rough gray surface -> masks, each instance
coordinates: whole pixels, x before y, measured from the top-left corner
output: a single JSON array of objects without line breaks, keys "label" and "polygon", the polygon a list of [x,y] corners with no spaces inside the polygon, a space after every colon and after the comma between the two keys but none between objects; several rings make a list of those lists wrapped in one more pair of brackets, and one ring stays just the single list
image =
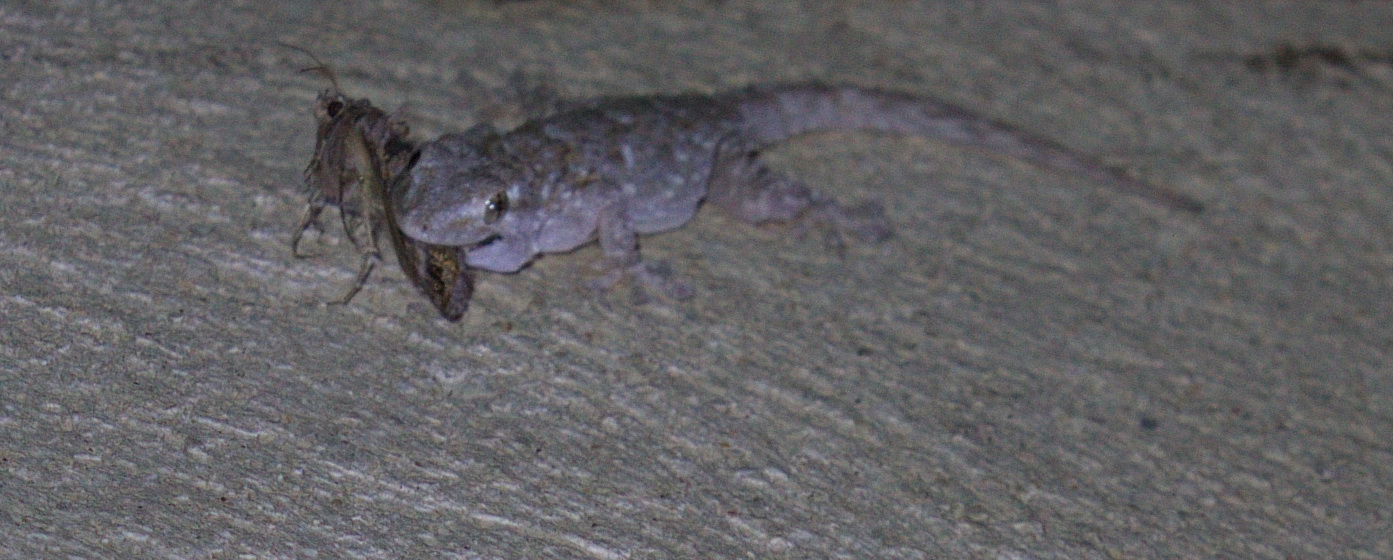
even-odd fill
[{"label": "rough gray surface", "polygon": [[[1284,44],[1324,41],[1376,48],[1393,43],[1393,5],[1373,2],[1205,3],[692,2],[592,1],[565,8],[549,2],[325,3],[57,3],[16,1],[0,5],[0,512],[0,558],[679,558],[1393,558],[1393,370],[1393,221],[1389,66],[1372,60],[1346,68],[1300,68],[1291,79],[1251,71],[1240,56]],[[1142,176],[1203,198],[1213,210],[1195,220],[1033,166],[921,140],[854,134],[809,139],[778,153],[780,167],[844,198],[883,198],[902,235],[883,246],[854,248],[842,261],[815,243],[709,216],[644,245],[700,283],[694,301],[631,306],[621,292],[602,303],[580,288],[598,251],[546,259],[518,276],[483,275],[472,311],[460,325],[444,323],[396,272],[385,268],[351,306],[323,306],[350,282],[357,258],[334,234],[321,239],[319,258],[292,260],[286,245],[303,200],[297,184],[312,145],[311,101],[323,81],[294,71],[310,63],[275,41],[304,45],[337,67],[345,91],[388,107],[404,105],[421,138],[463,128],[485,117],[517,122],[507,84],[518,69],[546,77],[568,95],[719,89],[755,81],[819,78],[930,93],[1126,164]]]}]

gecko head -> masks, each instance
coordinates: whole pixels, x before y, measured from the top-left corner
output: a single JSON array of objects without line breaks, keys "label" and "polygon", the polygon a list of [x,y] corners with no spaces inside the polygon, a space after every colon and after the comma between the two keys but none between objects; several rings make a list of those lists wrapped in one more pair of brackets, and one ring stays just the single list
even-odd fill
[{"label": "gecko head", "polygon": [[501,164],[496,148],[498,132],[490,126],[482,125],[461,134],[444,136],[423,146],[416,155],[414,163],[398,177],[393,190],[393,202],[399,226],[407,236],[430,244],[469,247],[491,241],[506,232],[514,201],[519,191],[520,182],[511,177],[516,174],[510,166]]}]

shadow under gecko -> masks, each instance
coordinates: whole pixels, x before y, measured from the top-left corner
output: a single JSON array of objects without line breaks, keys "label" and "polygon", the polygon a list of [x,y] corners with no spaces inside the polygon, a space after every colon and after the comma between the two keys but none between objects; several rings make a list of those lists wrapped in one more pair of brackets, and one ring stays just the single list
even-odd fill
[{"label": "shadow under gecko", "polygon": [[809,84],[751,88],[720,94],[601,98],[549,117],[533,120],[505,134],[486,124],[424,144],[391,190],[397,222],[405,236],[428,244],[460,248],[468,267],[505,273],[518,271],[541,254],[567,252],[598,238],[610,270],[595,285],[605,289],[629,275],[678,298],[690,296],[691,288],[654,272],[640,259],[638,236],[677,228],[689,221],[704,202],[752,224],[811,219],[831,224],[836,230],[878,240],[891,232],[877,206],[848,208],[810,190],[802,182],[766,167],[759,159],[760,149],[803,133],[831,130],[874,130],[938,138],[1044,164],[1183,211],[1200,212],[1203,205],[1188,196],[1124,176],[1068,148],[930,98],[858,87]]}]

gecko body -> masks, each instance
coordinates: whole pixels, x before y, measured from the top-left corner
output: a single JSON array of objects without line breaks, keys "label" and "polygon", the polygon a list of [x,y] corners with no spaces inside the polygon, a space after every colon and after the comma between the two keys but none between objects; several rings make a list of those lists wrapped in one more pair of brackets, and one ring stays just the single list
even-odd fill
[{"label": "gecko body", "polygon": [[691,219],[702,204],[709,204],[751,223],[777,222],[811,218],[828,222],[838,229],[873,239],[889,236],[889,227],[874,207],[846,208],[806,187],[802,182],[767,167],[759,160],[759,150],[804,133],[827,130],[872,130],[937,138],[1031,161],[1179,209],[1198,212],[1201,204],[1187,196],[1143,183],[1110,170],[1093,159],[1052,142],[927,97],[857,87],[808,84],[750,88],[721,94],[602,98],[504,132],[485,124],[426,143],[392,189],[398,225],[407,236],[431,245],[461,247],[469,267],[499,272],[516,272],[541,254],[565,252],[597,239],[612,269],[601,283],[607,286],[628,274],[655,281],[639,258],[638,236],[677,228]]}]

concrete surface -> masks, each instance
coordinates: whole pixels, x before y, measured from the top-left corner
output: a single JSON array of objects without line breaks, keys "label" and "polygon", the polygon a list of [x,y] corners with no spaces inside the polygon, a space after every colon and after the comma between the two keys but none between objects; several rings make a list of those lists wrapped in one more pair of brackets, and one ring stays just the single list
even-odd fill
[{"label": "concrete surface", "polygon": [[[11,2],[0,10],[0,558],[1393,558],[1393,370],[1393,165],[1393,72],[1381,51],[1393,43],[1393,5],[1379,2],[805,2],[596,0],[590,2]],[[806,139],[772,153],[781,167],[846,200],[880,198],[890,207],[899,237],[837,257],[817,242],[706,215],[688,228],[644,242],[700,287],[695,300],[634,305],[622,290],[601,301],[583,289],[598,251],[548,258],[518,275],[484,275],[466,321],[449,325],[389,266],[348,306],[324,305],[350,283],[357,258],[335,229],[309,243],[316,257],[291,259],[287,243],[304,198],[297,185],[312,145],[311,102],[324,81],[295,71],[311,63],[278,41],[304,46],[335,66],[345,91],[404,111],[420,138],[462,129],[484,118],[518,122],[516,76],[547,81],[569,96],[716,89],[753,82],[823,78],[928,93],[1038,132],[1207,201],[1211,212],[1190,218],[1030,164],[926,140],[851,134]],[[1243,59],[1285,45],[1340,45],[1351,56],[1279,70]]]}]

